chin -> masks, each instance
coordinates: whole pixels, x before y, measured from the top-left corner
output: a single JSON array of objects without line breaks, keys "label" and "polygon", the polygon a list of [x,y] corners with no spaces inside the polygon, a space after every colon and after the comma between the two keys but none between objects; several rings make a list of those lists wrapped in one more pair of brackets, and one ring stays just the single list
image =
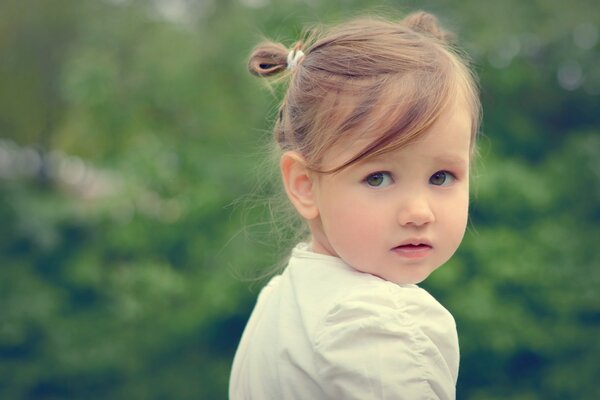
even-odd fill
[{"label": "chin", "polygon": [[426,280],[433,271],[429,271],[425,273],[418,273],[396,277],[391,276],[386,279],[397,284],[418,284]]}]

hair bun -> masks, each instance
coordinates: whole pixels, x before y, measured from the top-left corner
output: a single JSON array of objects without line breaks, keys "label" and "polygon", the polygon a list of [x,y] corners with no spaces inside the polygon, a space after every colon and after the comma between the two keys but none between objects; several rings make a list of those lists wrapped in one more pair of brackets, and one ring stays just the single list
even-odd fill
[{"label": "hair bun", "polygon": [[405,17],[402,22],[412,29],[417,32],[423,33],[441,40],[448,42],[452,41],[454,37],[453,33],[443,30],[440,26],[438,20],[435,16],[426,12],[420,11],[418,12],[412,13]]},{"label": "hair bun", "polygon": [[268,42],[263,42],[256,46],[251,53],[248,63],[248,68],[249,72],[255,75],[263,77],[274,75],[285,70],[287,66],[288,49],[280,43]]}]

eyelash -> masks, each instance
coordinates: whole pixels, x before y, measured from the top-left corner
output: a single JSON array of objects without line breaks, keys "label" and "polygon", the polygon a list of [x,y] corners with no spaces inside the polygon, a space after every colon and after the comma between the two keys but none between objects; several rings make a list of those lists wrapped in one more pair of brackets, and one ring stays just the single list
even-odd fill
[{"label": "eyelash", "polygon": [[[451,172],[446,170],[442,170],[435,172],[429,179],[429,183],[436,186],[447,186],[447,185],[452,183],[457,179],[455,175]],[[440,175],[443,174],[446,178],[449,177],[451,178],[449,183],[446,183],[446,179],[444,179],[444,182],[438,185],[433,183],[432,180],[436,175]]]},{"label": "eyelash", "polygon": [[[381,187],[385,183],[384,187],[394,182],[390,172],[386,171],[380,171],[369,174],[365,177],[363,181],[366,185],[370,187],[377,188]],[[449,171],[445,170],[439,170],[430,176],[429,183],[435,186],[446,186],[454,182],[457,178],[455,174]],[[441,175],[444,179],[443,183],[437,184],[433,183],[433,179],[438,179]],[[377,179],[381,181],[377,184],[373,184],[377,182],[370,181],[373,179]],[[387,184],[385,178],[387,177],[388,179]],[[446,182],[449,177],[450,182]]]},{"label": "eyelash", "polygon": [[[385,181],[386,176],[390,182],[388,182],[388,184],[393,183],[393,178],[391,177],[391,173],[386,171],[380,171],[369,174],[365,177],[363,181],[370,187],[376,188],[383,187],[381,186]],[[379,178],[383,179],[382,183],[375,185],[370,182],[371,178]]]}]

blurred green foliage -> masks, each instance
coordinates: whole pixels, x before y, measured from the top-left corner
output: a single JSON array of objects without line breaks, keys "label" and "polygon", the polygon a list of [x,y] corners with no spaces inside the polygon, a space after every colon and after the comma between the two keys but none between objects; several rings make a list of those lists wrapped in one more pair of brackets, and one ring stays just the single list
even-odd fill
[{"label": "blurred green foliage", "polygon": [[[263,160],[276,98],[245,70],[246,56],[262,34],[292,44],[306,23],[336,21],[365,10],[381,10],[377,1],[211,0],[69,0],[33,1],[3,0],[0,9],[0,398],[13,399],[160,399],[224,399],[232,355],[261,283],[243,279],[275,266],[289,242],[271,234],[265,198],[277,191]],[[600,293],[599,208],[600,192],[600,16],[593,1],[482,2],[474,1],[387,1],[385,10],[404,12],[420,8],[436,13],[453,30],[472,57],[481,80],[484,117],[469,232],[456,257],[424,284],[456,315],[461,341],[462,362],[457,396],[462,399],[600,399]]]}]

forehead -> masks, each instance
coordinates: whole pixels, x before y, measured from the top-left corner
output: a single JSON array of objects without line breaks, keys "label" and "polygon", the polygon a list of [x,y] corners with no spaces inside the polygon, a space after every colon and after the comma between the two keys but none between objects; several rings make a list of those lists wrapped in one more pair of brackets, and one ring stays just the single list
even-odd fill
[{"label": "forehead", "polygon": [[[439,131],[443,131],[446,125],[450,125],[461,134],[455,139],[471,148],[472,144],[474,111],[464,90],[447,90],[438,96],[424,95],[405,96],[399,95],[402,91],[389,90],[384,92],[364,109],[353,112],[348,111],[358,107],[356,98],[350,97],[339,103],[346,119],[342,124],[347,128],[327,150],[327,160],[323,159],[329,166],[328,170],[340,170],[353,163],[381,156],[398,149],[410,146],[413,142],[417,143],[425,140]],[[332,165],[331,159],[335,159],[338,164]],[[430,147],[436,143],[429,143]]]},{"label": "forehead", "polygon": [[[421,123],[420,129],[406,132],[394,132],[394,115],[384,115],[374,120],[370,129],[358,130],[346,136],[329,148],[323,163],[326,171],[340,170],[356,163],[362,164],[370,162],[376,162],[409,154],[416,157],[431,157],[447,161],[459,159],[468,164],[472,146],[472,109],[464,96],[456,96],[443,106],[434,117]],[[389,138],[389,142],[378,143],[386,134]]]}]

